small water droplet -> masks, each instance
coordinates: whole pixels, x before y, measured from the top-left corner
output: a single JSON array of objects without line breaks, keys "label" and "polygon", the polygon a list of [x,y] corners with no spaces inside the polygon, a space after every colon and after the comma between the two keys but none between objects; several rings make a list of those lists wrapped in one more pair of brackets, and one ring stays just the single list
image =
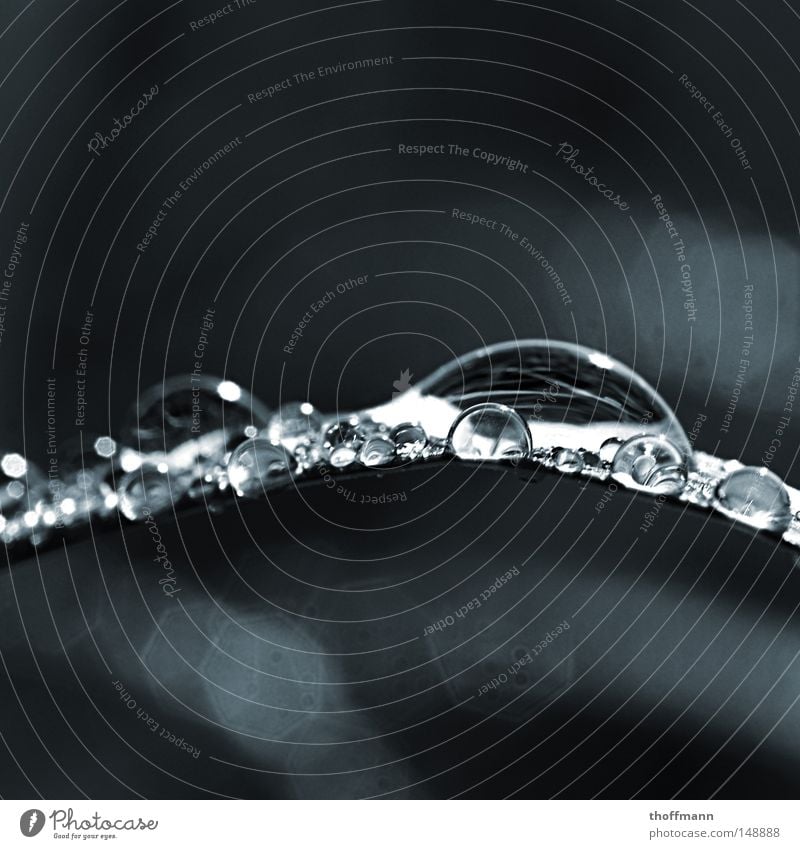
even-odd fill
[{"label": "small water droplet", "polygon": [[731,472],[718,486],[716,494],[718,505],[731,517],[744,522],[756,528],[780,532],[786,531],[792,516],[789,496],[786,488],[778,477],[767,469],[762,467],[744,467]]},{"label": "small water droplet", "polygon": [[230,483],[239,496],[255,497],[269,490],[287,483],[297,471],[297,462],[290,452],[281,445],[277,445],[264,438],[256,438],[245,441],[233,451],[227,465],[227,476]]},{"label": "small water droplet", "polygon": [[449,437],[449,441],[456,456],[462,459],[496,460],[509,459],[518,459],[529,455],[531,448],[531,439],[529,430],[521,416],[510,408],[503,405],[490,403],[475,406],[464,411],[454,422]]},{"label": "small water droplet", "polygon": [[324,440],[324,446],[327,450],[329,463],[336,468],[343,468],[355,462],[363,442],[363,434],[356,425],[349,421],[336,423],[326,430]]},{"label": "small water droplet", "polygon": [[669,495],[676,495],[683,491],[686,484],[687,472],[685,457],[681,450],[663,435],[639,435],[631,438],[621,445],[615,455],[612,468],[615,477],[624,484],[633,485]]},{"label": "small water droplet", "polygon": [[560,449],[555,452],[553,460],[555,468],[560,472],[566,474],[574,474],[580,472],[584,466],[584,461],[577,452],[570,449]]},{"label": "small water droplet", "polygon": [[395,457],[395,443],[386,437],[381,435],[375,435],[366,439],[359,453],[359,460],[364,466],[371,467],[386,465],[392,462]]},{"label": "small water droplet", "polygon": [[398,457],[407,461],[412,461],[421,457],[427,444],[427,435],[421,426],[409,423],[403,423],[392,428],[389,435],[395,446]]},{"label": "small water droplet", "polygon": [[620,447],[624,441],[623,439],[616,437],[611,437],[603,442],[598,453],[600,460],[606,463],[612,463]]}]

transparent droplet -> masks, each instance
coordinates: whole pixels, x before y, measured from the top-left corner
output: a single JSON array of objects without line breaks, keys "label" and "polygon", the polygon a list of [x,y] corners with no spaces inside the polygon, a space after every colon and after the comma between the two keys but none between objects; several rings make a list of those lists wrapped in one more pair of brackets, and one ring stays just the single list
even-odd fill
[{"label": "transparent droplet", "polygon": [[611,437],[603,442],[598,452],[598,455],[601,461],[607,463],[612,463],[620,447],[624,443],[623,439],[616,437]]},{"label": "transparent droplet", "polygon": [[364,443],[359,453],[359,460],[364,466],[371,467],[381,466],[391,463],[395,458],[395,443],[384,435],[376,435],[367,438]]},{"label": "transparent droplet", "polygon": [[639,435],[628,440],[617,450],[612,466],[614,477],[624,484],[649,489],[663,494],[676,495],[683,491],[687,478],[687,468],[683,452],[664,436],[648,435]]},{"label": "transparent droplet", "polygon": [[374,418],[391,426],[413,417],[424,428],[430,439],[447,437],[458,417],[476,404],[494,404],[513,409],[520,415],[530,431],[533,446],[548,449],[556,447],[599,452],[603,444],[613,436],[623,441],[640,434],[664,435],[680,450],[685,461],[691,456],[691,444],[672,411],[651,385],[628,367],[606,354],[573,344],[546,340],[523,340],[494,345],[471,352],[443,366],[386,405],[369,411]]},{"label": "transparent droplet", "polygon": [[324,446],[328,452],[328,459],[331,465],[337,468],[344,468],[355,462],[364,440],[362,432],[357,425],[350,422],[340,422],[329,427],[325,433]]},{"label": "transparent droplet", "polygon": [[270,440],[275,443],[279,442],[292,451],[302,441],[310,441],[318,439],[323,422],[322,416],[309,402],[283,404],[278,411],[271,417],[268,428],[268,435]]},{"label": "transparent droplet", "polygon": [[497,460],[525,458],[529,455],[531,448],[531,439],[529,430],[521,416],[512,409],[500,404],[491,403],[478,405],[468,409],[456,419],[449,435],[449,441],[456,456],[463,459]]},{"label": "transparent droplet", "polygon": [[[161,473],[155,464],[147,463],[135,471],[127,473],[120,479],[117,487],[118,507],[125,517],[133,521],[143,520],[149,513],[156,514],[162,513],[179,500],[185,492],[186,486],[168,473]],[[74,511],[75,505],[72,499],[65,499],[61,504],[62,512],[69,515],[68,510]]]},{"label": "transparent droplet", "polygon": [[245,441],[235,449],[228,460],[227,475],[229,483],[239,496],[255,497],[267,491],[283,485],[288,482],[297,471],[297,462],[291,453],[281,445],[277,445],[264,438],[256,438]]},{"label": "transparent droplet", "polygon": [[579,453],[571,449],[562,449],[556,451],[553,458],[555,468],[560,472],[566,474],[575,474],[581,471],[584,466],[584,461]]},{"label": "transparent droplet", "polygon": [[215,441],[208,439],[202,453],[208,457],[213,451],[215,460],[221,459],[221,454],[243,439],[247,426],[266,427],[270,414],[263,404],[235,383],[210,376],[187,374],[170,378],[142,393],[137,406],[129,413],[123,435],[123,443],[141,453],[171,453],[187,442],[199,440],[219,432],[222,436]]},{"label": "transparent droplet", "polygon": [[397,456],[403,460],[410,461],[418,459],[422,456],[428,441],[425,431],[420,425],[408,423],[403,423],[392,428],[389,434],[389,438],[395,445]]},{"label": "transparent droplet", "polygon": [[773,473],[762,467],[744,467],[731,472],[719,485],[716,492],[717,504],[731,517],[757,528],[779,532],[786,531],[792,517],[789,495],[782,481]]}]

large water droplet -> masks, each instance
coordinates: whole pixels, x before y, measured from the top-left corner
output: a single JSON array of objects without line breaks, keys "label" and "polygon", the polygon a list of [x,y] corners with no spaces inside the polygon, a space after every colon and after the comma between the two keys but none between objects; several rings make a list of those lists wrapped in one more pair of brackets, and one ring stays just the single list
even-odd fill
[{"label": "large water droplet", "polygon": [[142,394],[137,407],[130,411],[125,428],[123,443],[144,453],[169,453],[193,440],[201,442],[204,454],[216,460],[227,450],[242,439],[248,426],[256,426],[259,430],[267,425],[269,412],[261,402],[232,382],[209,376],[187,375],[173,377],[152,387]]},{"label": "large water droplet", "polygon": [[556,447],[599,452],[602,444],[613,436],[624,441],[638,434],[664,435],[689,459],[692,446],[672,411],[652,387],[628,367],[605,354],[574,344],[544,340],[525,340],[495,345],[469,353],[443,366],[389,403],[369,411],[374,418],[391,426],[412,418],[419,421],[430,439],[446,438],[459,415],[477,404],[492,403],[511,408],[521,415],[531,433],[533,447],[550,448]]},{"label": "large water droplet", "polygon": [[498,460],[520,459],[527,456],[531,448],[530,434],[524,421],[514,410],[499,404],[481,404],[466,410],[454,423],[449,436],[449,440],[455,455],[463,459]]},{"label": "large water droplet", "polygon": [[666,437],[659,435],[643,435],[633,437],[621,445],[615,454],[612,469],[615,478],[627,486],[632,485],[668,495],[678,495],[685,487],[687,476],[687,469],[683,452]]},{"label": "large water droplet", "polygon": [[731,472],[718,486],[716,494],[718,507],[730,517],[757,528],[779,532],[786,531],[792,517],[789,494],[780,479],[766,468],[744,467]]},{"label": "large water droplet", "polygon": [[256,497],[269,490],[286,484],[297,470],[297,461],[283,446],[274,444],[263,438],[256,438],[248,440],[237,447],[232,454],[227,465],[227,475],[229,483],[239,496]]}]

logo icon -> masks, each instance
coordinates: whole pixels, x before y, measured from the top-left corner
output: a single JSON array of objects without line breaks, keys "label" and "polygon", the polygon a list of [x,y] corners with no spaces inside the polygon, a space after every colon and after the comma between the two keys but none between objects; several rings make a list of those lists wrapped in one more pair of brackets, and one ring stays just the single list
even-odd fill
[{"label": "logo icon", "polygon": [[45,822],[45,815],[41,810],[35,809],[31,809],[24,812],[20,818],[20,829],[23,835],[30,837],[37,836],[44,826]]},{"label": "logo icon", "polygon": [[403,369],[398,380],[393,381],[393,387],[395,391],[392,396],[394,398],[406,391],[411,387],[411,380],[414,376],[410,371],[410,369]]}]

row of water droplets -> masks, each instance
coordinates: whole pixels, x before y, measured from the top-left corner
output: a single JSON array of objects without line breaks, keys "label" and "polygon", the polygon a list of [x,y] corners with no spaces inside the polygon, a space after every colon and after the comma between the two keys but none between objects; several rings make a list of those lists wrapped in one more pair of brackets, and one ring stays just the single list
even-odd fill
[{"label": "row of water droplets", "polygon": [[527,462],[565,474],[604,480],[611,477],[627,488],[673,497],[716,510],[754,527],[784,534],[798,525],[790,490],[770,471],[696,454],[668,405],[642,378],[613,358],[580,346],[537,339],[491,346],[460,357],[387,404],[339,416],[324,416],[308,402],[287,404],[274,413],[233,381],[193,376],[173,378],[142,394],[118,441],[103,435],[93,441],[91,463],[81,456],[80,468],[46,476],[19,454],[7,454],[0,461],[0,538],[8,544],[23,540],[40,545],[54,530],[121,513],[127,520],[140,521],[184,501],[201,500],[215,509],[221,494],[230,489],[240,497],[257,497],[271,490],[338,471],[370,470],[449,458],[517,464]]}]

